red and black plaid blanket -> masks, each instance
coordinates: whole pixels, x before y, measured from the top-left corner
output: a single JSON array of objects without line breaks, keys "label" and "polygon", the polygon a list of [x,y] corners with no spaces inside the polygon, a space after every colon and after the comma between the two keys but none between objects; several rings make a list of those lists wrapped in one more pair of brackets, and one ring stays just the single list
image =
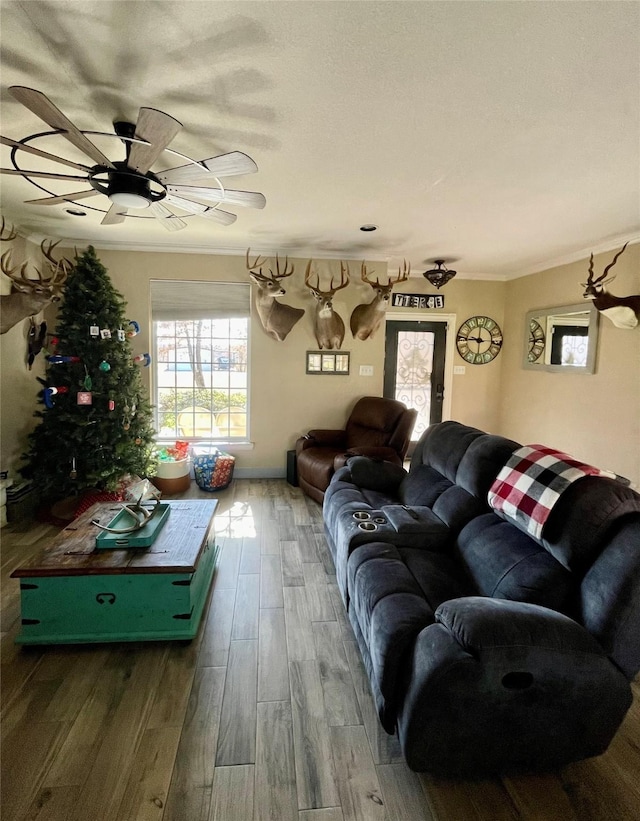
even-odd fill
[{"label": "red and black plaid blanket", "polygon": [[546,522],[555,504],[565,489],[578,479],[591,475],[615,478],[615,474],[578,461],[569,455],[542,445],[534,444],[521,447],[515,451],[499,473],[488,494],[489,505],[499,514],[535,538],[540,539]]}]

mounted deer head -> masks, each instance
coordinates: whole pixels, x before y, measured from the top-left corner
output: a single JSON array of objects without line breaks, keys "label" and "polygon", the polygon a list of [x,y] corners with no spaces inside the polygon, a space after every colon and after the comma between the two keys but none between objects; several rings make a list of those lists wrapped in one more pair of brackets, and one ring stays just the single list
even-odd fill
[{"label": "mounted deer head", "polygon": [[[51,303],[59,301],[62,287],[73,264],[67,259],[55,260],[51,254],[58,243],[50,242],[47,248],[44,240],[41,244],[42,252],[50,267],[51,275],[48,279],[44,277],[39,269],[35,268],[37,279],[32,279],[26,275],[28,263],[23,263],[19,270],[11,265],[11,250],[6,251],[0,259],[0,270],[11,279],[14,290],[8,294],[0,296],[1,313],[0,334],[4,334],[22,320],[28,317],[35,316]],[[0,234],[4,238],[4,222]]]},{"label": "mounted deer head", "polygon": [[389,278],[387,285],[381,285],[377,278],[373,281],[369,279],[364,260],[361,267],[361,280],[374,288],[375,296],[371,302],[358,305],[351,314],[350,323],[351,332],[354,338],[365,340],[372,336],[380,325],[386,311],[391,295],[392,290],[395,285],[407,280],[410,274],[410,268],[405,259],[402,270],[399,267],[398,278]]},{"label": "mounted deer head", "polygon": [[266,259],[261,260],[258,255],[252,264],[249,258],[250,249],[246,251],[246,266],[254,283],[258,286],[255,301],[256,308],[263,327],[267,334],[278,341],[283,341],[294,326],[305,313],[304,309],[300,309],[278,302],[276,298],[286,293],[279,280],[292,275],[294,271],[294,266],[288,264],[288,257],[285,258],[284,268],[281,273],[279,258],[276,254],[276,272],[269,268],[270,277],[262,273],[262,266],[266,264]]},{"label": "mounted deer head", "polygon": [[[334,286],[333,274],[327,291],[320,290],[320,279],[318,274],[312,270],[313,261],[309,260],[305,275],[305,283],[313,295],[316,301],[314,324],[314,331],[319,349],[340,349],[345,335],[345,326],[343,320],[334,310],[332,300],[337,291],[346,287],[349,283],[349,267],[341,261],[341,275],[340,282]],[[311,279],[314,275],[317,284],[313,285]]]},{"label": "mounted deer head", "polygon": [[587,282],[581,284],[585,289],[582,297],[593,300],[594,307],[611,321],[617,328],[631,329],[638,325],[640,318],[640,295],[625,297],[617,297],[607,292],[604,287],[615,278],[615,274],[607,279],[607,275],[609,271],[626,248],[628,243],[625,243],[621,250],[615,255],[611,263],[606,266],[601,276],[594,279],[593,260],[593,253],[591,254]]}]

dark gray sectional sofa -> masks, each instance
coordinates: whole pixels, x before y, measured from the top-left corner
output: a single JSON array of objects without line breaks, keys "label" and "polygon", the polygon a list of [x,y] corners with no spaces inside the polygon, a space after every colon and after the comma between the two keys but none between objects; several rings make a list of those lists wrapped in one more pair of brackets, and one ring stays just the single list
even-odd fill
[{"label": "dark gray sectional sofa", "polygon": [[562,494],[550,515],[540,540],[532,537],[488,508],[488,489],[519,443],[453,422],[431,426],[416,447],[408,472],[392,464],[355,457],[336,473],[325,494],[323,513],[327,538],[334,560],[338,582],[360,649],[383,726],[390,734],[397,730],[404,756],[411,769],[451,775],[475,775],[524,769],[547,769],[604,752],[632,703],[629,682],[640,668],[640,495],[614,479],[588,476],[575,482]]}]

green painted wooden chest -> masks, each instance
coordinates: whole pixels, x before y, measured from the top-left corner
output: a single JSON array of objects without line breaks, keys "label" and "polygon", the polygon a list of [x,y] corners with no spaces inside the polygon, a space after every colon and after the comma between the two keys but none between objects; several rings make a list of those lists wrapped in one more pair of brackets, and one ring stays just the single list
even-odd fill
[{"label": "green painted wooden chest", "polygon": [[215,568],[217,553],[214,530],[214,515],[218,500],[182,500],[166,502],[171,508],[168,518],[154,544],[146,548],[95,550],[95,540],[98,530],[92,523],[93,518],[108,525],[120,507],[113,503],[98,503],[62,531],[49,546],[11,574],[20,580],[22,624],[16,642],[20,644],[57,644],[155,640],[191,640],[197,632]]}]

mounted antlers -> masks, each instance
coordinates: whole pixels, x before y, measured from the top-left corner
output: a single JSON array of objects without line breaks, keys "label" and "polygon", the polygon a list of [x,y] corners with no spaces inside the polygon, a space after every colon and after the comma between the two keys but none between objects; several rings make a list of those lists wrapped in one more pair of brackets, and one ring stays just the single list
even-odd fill
[{"label": "mounted antlers", "polygon": [[408,280],[410,273],[410,268],[405,259],[402,270],[399,266],[398,277],[389,279],[387,285],[382,285],[377,278],[374,282],[369,277],[364,260],[361,266],[361,280],[374,288],[375,296],[371,302],[358,305],[351,314],[350,323],[351,332],[354,338],[365,340],[372,336],[378,328],[384,315],[390,299],[392,290],[395,285]]},{"label": "mounted antlers", "polygon": [[[340,349],[345,335],[345,326],[341,317],[334,311],[332,300],[336,292],[348,286],[349,282],[349,267],[341,261],[341,273],[340,282],[334,286],[334,280],[332,274],[329,289],[325,291],[320,289],[320,281],[319,274],[312,270],[313,259],[308,261],[305,276],[305,283],[312,293],[316,301],[314,324],[314,331],[319,349]],[[315,275],[316,285],[312,284],[311,279]]]},{"label": "mounted antlers", "polygon": [[615,274],[607,279],[607,275],[629,243],[625,243],[621,250],[617,252],[612,261],[605,268],[602,274],[594,280],[593,259],[593,253],[591,254],[587,282],[581,284],[584,288],[583,297],[592,299],[595,308],[605,316],[611,320],[616,327],[628,329],[637,327],[640,317],[640,295],[625,297],[617,297],[607,292],[604,286],[615,279]]},{"label": "mounted antlers", "polygon": [[[52,275],[48,278],[44,277],[39,269],[35,268],[37,279],[32,279],[26,275],[28,263],[24,262],[19,269],[11,264],[11,250],[6,251],[0,259],[0,270],[12,280],[13,292],[0,296],[1,308],[0,334],[4,334],[23,319],[36,315],[52,302],[59,301],[62,287],[73,265],[68,259],[56,260],[51,254],[58,243],[42,241],[41,246],[42,253],[49,265]],[[7,237],[4,232],[5,227],[3,219],[0,229],[0,237],[7,240],[15,238],[15,232],[10,231]]]},{"label": "mounted antlers", "polygon": [[294,273],[294,266],[288,264],[288,257],[285,258],[284,268],[281,273],[279,258],[276,254],[276,272],[269,268],[270,277],[262,273],[262,266],[266,264],[266,259],[257,256],[253,263],[249,260],[250,247],[246,253],[246,266],[254,283],[258,286],[255,303],[258,314],[266,334],[279,341],[283,341],[294,326],[305,313],[304,309],[300,309],[278,302],[276,297],[283,296],[286,292],[278,281],[284,278],[290,276]]}]

